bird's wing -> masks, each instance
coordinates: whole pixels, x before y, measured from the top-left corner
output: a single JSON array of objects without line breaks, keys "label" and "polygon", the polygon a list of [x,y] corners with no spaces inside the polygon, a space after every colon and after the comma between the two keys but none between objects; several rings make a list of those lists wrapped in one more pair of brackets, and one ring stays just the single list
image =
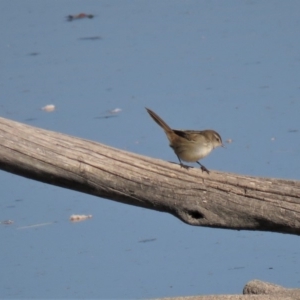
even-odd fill
[{"label": "bird's wing", "polygon": [[197,135],[197,132],[199,135],[199,131],[187,130],[173,130],[175,134],[185,139],[190,141],[194,141],[196,139]]}]

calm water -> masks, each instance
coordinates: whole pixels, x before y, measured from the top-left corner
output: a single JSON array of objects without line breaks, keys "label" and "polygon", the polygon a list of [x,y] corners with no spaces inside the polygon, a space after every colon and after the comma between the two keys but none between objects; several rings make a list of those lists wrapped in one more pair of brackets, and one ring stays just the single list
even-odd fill
[{"label": "calm water", "polygon": [[[177,161],[163,133],[147,114],[144,107],[150,107],[160,115],[174,128],[195,129],[213,128],[219,132],[224,140],[233,139],[226,149],[219,149],[202,161],[207,168],[243,174],[291,179],[300,179],[300,141],[299,137],[300,79],[299,1],[157,1],[116,0],[112,1],[58,1],[2,1],[0,64],[0,116],[28,124],[101,142],[115,147],[166,160]],[[206,294],[241,293],[244,285],[251,279],[259,279],[290,287],[298,287],[300,283],[299,238],[295,236],[260,232],[232,231],[192,227],[184,224],[170,215],[129,206],[36,182],[0,171],[1,187],[0,220],[14,220],[12,225],[0,225],[1,252],[0,298],[143,298]],[[67,219],[73,214],[93,214],[93,219],[72,225]],[[67,22],[65,16],[82,12],[95,15],[94,19],[85,19]],[[110,109],[121,108],[121,112],[112,118],[102,118]],[[50,114],[39,109],[48,104],[56,104],[56,110]],[[27,227],[39,224],[44,226]]]}]

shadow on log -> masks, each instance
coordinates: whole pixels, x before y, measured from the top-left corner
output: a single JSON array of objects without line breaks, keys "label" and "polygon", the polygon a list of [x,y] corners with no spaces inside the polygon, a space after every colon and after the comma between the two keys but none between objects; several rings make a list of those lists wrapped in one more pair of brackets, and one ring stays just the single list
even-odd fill
[{"label": "shadow on log", "polygon": [[300,181],[253,177],[213,171],[209,174],[202,173],[200,169],[193,169],[185,170],[178,165],[124,151],[91,141],[37,128],[2,118],[0,118],[0,169],[39,181],[128,204],[170,213],[190,225],[232,229],[260,230],[300,235]]}]

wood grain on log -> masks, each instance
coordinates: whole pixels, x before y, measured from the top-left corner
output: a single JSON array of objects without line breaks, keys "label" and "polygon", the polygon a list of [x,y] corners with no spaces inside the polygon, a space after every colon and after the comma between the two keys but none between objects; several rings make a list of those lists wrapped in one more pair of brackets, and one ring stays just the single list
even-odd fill
[{"label": "wood grain on log", "polygon": [[284,297],[290,297],[293,299],[300,299],[300,289],[294,289],[286,288],[282,286],[274,284],[268,282],[264,282],[259,280],[253,280],[249,282],[248,282],[244,288],[243,290],[243,294],[261,295],[265,294],[266,295],[272,295]]},{"label": "wood grain on log", "polygon": [[154,299],[157,300],[283,300],[294,299],[292,300],[300,299],[300,289],[291,289],[285,288],[281,286],[270,283],[257,280],[252,280],[246,284],[243,291],[243,295],[212,295],[190,296],[173,297]]},{"label": "wood grain on log", "polygon": [[186,170],[175,164],[131,153],[94,142],[34,127],[9,120],[0,117],[0,169],[32,179],[124,203],[170,213],[187,223],[193,225],[222,228],[235,229],[259,230],[295,234],[300,235],[300,181],[254,177],[211,171],[209,175],[196,168]]}]

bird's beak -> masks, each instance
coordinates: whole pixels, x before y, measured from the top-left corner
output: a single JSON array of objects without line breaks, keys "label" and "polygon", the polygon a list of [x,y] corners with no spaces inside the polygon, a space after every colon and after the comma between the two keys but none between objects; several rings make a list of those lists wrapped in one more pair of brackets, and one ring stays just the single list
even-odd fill
[{"label": "bird's beak", "polygon": [[226,149],[225,145],[223,144],[222,143],[221,147]]}]

